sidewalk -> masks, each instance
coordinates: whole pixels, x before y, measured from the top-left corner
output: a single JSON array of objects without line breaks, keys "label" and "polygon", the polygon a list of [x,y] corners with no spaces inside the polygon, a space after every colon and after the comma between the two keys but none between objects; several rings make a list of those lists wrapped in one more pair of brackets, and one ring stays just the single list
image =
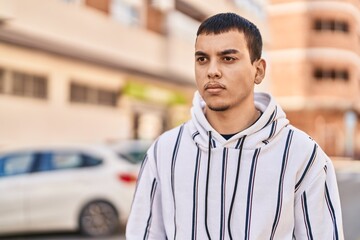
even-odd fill
[{"label": "sidewalk", "polygon": [[349,158],[341,157],[331,157],[331,159],[334,165],[336,172],[340,172],[338,173],[345,172],[360,173],[360,160],[356,160]]}]

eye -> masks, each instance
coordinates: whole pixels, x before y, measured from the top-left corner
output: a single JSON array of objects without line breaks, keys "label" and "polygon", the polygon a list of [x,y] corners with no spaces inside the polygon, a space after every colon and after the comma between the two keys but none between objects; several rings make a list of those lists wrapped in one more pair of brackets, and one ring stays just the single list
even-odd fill
[{"label": "eye", "polygon": [[197,62],[201,63],[205,63],[207,60],[207,58],[202,56],[201,57],[197,57],[196,60]]},{"label": "eye", "polygon": [[232,62],[236,59],[235,58],[227,56],[226,56],[222,59],[226,62]]}]

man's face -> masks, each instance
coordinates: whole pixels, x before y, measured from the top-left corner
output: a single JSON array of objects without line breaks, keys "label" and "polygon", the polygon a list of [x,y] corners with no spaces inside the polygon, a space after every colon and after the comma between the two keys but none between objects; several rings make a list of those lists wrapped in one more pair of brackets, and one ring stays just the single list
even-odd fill
[{"label": "man's face", "polygon": [[252,65],[244,34],[236,30],[224,33],[207,35],[203,34],[198,36],[195,46],[195,76],[198,89],[208,108],[214,111],[225,111],[234,108],[241,108],[245,103],[253,104],[253,93],[255,78],[257,83],[261,82],[262,76],[259,82],[259,78],[257,73],[258,69],[258,62],[263,60],[254,61]]}]

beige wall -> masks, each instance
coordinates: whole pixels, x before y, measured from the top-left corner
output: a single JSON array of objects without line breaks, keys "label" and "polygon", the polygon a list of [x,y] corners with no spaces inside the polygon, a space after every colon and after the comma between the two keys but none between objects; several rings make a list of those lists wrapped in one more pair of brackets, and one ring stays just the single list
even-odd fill
[{"label": "beige wall", "polygon": [[110,89],[120,89],[122,84],[121,73],[91,65],[27,49],[24,49],[5,44],[0,44],[0,67],[13,70],[27,71],[30,73],[40,73],[48,76],[49,82],[49,86],[48,99],[42,100],[16,96],[0,94],[0,145],[29,144],[56,142],[97,142],[115,138],[125,138],[131,136],[131,122],[126,109],[122,109],[103,106],[95,106],[84,104],[75,104],[69,102],[69,84],[72,78],[85,81],[89,84]]}]

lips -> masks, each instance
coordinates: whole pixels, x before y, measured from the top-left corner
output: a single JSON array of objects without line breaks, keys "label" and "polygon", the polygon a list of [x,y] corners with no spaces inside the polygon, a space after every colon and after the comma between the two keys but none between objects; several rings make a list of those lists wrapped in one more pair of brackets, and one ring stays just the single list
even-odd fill
[{"label": "lips", "polygon": [[227,88],[222,84],[215,82],[210,82],[212,83],[207,83],[204,87],[205,90],[209,92],[214,92],[212,93],[218,92]]}]

